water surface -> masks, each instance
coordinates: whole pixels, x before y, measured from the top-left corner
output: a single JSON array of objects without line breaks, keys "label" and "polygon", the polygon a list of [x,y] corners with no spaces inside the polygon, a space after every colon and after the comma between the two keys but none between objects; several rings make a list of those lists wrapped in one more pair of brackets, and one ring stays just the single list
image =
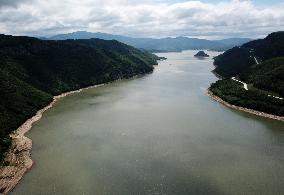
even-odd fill
[{"label": "water surface", "polygon": [[[17,195],[44,194],[76,195],[81,194],[89,195],[112,194],[118,195],[155,194],[237,194],[274,194],[284,194],[284,123],[256,116],[227,108],[211,99],[205,95],[206,90],[217,78],[211,73],[213,60],[210,58],[202,60],[192,57],[197,51],[188,51],[180,53],[158,54],[168,58],[168,60],[160,62],[153,73],[139,78],[118,82],[101,87],[88,90],[65,98],[58,102],[52,109],[45,113],[43,118],[37,123],[27,135],[33,140],[32,158],[36,162],[33,168],[11,194]],[[208,52],[213,56],[219,53]]]}]

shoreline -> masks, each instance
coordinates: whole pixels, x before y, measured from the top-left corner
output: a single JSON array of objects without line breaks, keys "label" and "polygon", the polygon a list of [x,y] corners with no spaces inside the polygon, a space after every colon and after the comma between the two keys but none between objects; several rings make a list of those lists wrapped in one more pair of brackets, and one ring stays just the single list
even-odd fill
[{"label": "shoreline", "polygon": [[[6,155],[5,160],[10,165],[0,167],[0,194],[5,195],[12,191],[15,187],[21,180],[24,176],[26,172],[32,168],[34,162],[31,158],[32,152],[32,140],[24,135],[32,128],[34,123],[40,120],[45,112],[54,106],[60,99],[73,94],[82,92],[82,91],[103,86],[121,80],[126,80],[124,79],[119,79],[114,81],[113,81],[102,84],[95,85],[64,93],[53,97],[53,101],[43,108],[38,111],[34,116],[27,120],[17,129],[11,134],[12,142],[11,146]],[[251,109],[241,107],[230,104],[227,102],[216,96],[208,89],[206,94],[214,100],[230,108],[242,111],[259,116],[281,121],[284,121],[284,117],[282,117],[262,112]],[[127,79],[139,77],[141,75],[137,75]]]},{"label": "shoreline", "polygon": [[[45,112],[54,106],[60,99],[73,94],[82,92],[82,91],[103,86],[107,84],[115,82],[124,79],[119,79],[114,81],[87,87],[72,91],[66,92],[56,96],[53,96],[53,101],[43,108],[38,111],[34,116],[27,120],[17,129],[10,134],[10,136],[12,139],[12,143],[10,148],[6,154],[4,161],[8,163],[8,166],[0,166],[0,195],[5,195],[12,191],[24,176],[26,172],[32,168],[34,162],[31,158],[32,152],[32,140],[24,135],[32,128],[32,127],[35,122],[39,121],[42,117],[44,112]],[[138,77],[140,75],[136,75],[136,76],[130,78]]]},{"label": "shoreline", "polygon": [[284,117],[279,116],[271,114],[266,113],[259,111],[247,108],[236,106],[229,103],[225,101],[219,97],[213,94],[213,92],[208,89],[206,93],[206,94],[214,100],[226,106],[227,107],[237,110],[241,111],[255,115],[259,116],[276,120],[284,122]]}]

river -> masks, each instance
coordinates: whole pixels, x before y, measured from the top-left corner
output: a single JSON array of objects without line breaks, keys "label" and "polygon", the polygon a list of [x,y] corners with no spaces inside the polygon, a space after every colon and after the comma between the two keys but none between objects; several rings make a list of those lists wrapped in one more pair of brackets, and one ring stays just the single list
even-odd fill
[{"label": "river", "polygon": [[[91,89],[63,98],[53,108],[46,112],[41,120],[35,124],[27,136],[33,140],[32,158],[35,162],[33,167],[11,194],[20,195],[42,194],[79,195],[99,195],[103,194],[120,195],[153,194],[198,194],[254,194],[258,195],[277,194],[284,194],[284,122],[272,120],[230,109],[216,102],[206,95],[206,90],[217,78],[210,72],[214,68],[212,58],[202,60],[192,57],[198,51],[185,51],[181,53],[164,53],[159,55],[169,59],[160,62],[153,73],[134,79],[120,81],[100,87]],[[212,56],[218,55],[218,52],[207,52]]]}]

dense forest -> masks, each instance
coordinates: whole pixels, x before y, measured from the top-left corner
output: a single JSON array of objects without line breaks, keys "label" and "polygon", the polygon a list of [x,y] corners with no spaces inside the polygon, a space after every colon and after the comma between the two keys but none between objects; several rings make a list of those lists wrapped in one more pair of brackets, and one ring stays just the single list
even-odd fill
[{"label": "dense forest", "polygon": [[278,57],[284,57],[284,32],[276,32],[269,35],[264,39],[257,40],[249,42],[245,44],[240,47],[235,47],[216,57],[214,63],[216,67],[215,72],[223,77],[227,78],[238,75],[254,64],[256,64],[255,57],[259,63],[266,60]]},{"label": "dense forest", "polygon": [[251,56],[248,48],[241,48],[235,47],[218,56],[214,58],[214,64],[216,67],[214,71],[215,72],[219,75],[225,78],[229,78],[233,76],[235,76],[240,73],[248,67],[256,63],[255,62],[254,60]]},{"label": "dense forest", "polygon": [[[215,72],[225,78],[228,78],[218,81],[211,85],[210,89],[213,93],[213,94],[234,105],[253,109],[264,112],[281,116],[284,116],[284,100],[279,98],[284,98],[284,32],[277,32],[269,35],[264,39],[254,41],[247,43],[242,46],[231,49],[220,55],[215,58],[215,63],[216,67]],[[231,79],[229,79],[234,76],[248,84],[250,90],[245,90],[242,85],[242,84]]]},{"label": "dense forest", "polygon": [[223,79],[225,80],[220,80],[215,83],[211,85],[210,89],[213,93],[215,95],[219,97],[230,104],[238,106],[256,110],[280,116],[284,116],[284,101],[282,100],[276,99],[267,95],[270,94],[266,91],[260,90],[256,88],[251,88],[247,91],[244,89],[242,84],[238,82],[236,82],[230,79]]},{"label": "dense forest", "polygon": [[253,84],[253,86],[257,87],[257,88],[265,90],[274,92],[283,97],[284,97],[284,57],[280,57],[278,58],[274,58],[270,60],[268,60],[260,64],[251,66],[250,68],[246,70],[243,74],[239,75],[240,79],[246,82]]},{"label": "dense forest", "polygon": [[129,78],[135,75],[147,73],[153,71],[153,65],[157,64],[158,57],[154,55],[134,48],[117,41],[107,41],[98,39],[80,40],[50,41],[45,41],[29,37],[20,37],[0,35],[0,95],[0,159],[3,159],[3,154],[9,147],[11,142],[9,135],[12,131],[17,129],[24,121],[31,117],[41,108],[45,106],[52,101],[54,95],[73,90],[89,86],[103,83],[123,78]]}]

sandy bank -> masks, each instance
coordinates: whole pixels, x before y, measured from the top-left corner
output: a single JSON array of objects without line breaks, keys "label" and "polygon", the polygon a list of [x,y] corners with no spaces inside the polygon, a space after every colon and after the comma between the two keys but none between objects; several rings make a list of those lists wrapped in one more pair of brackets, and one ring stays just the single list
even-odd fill
[{"label": "sandy bank", "polygon": [[8,194],[18,183],[29,169],[31,169],[33,162],[31,158],[32,140],[24,136],[32,127],[33,123],[41,119],[43,113],[49,109],[60,99],[69,95],[80,92],[87,89],[98,87],[105,84],[100,84],[102,85],[97,85],[65,93],[58,96],[54,96],[52,102],[47,106],[37,112],[36,115],[29,119],[10,135],[12,139],[12,145],[7,153],[5,158],[5,162],[7,162],[8,166],[4,166],[0,167],[0,194]]},{"label": "sandy bank", "polygon": [[284,121],[284,117],[279,116],[266,113],[258,111],[251,109],[241,107],[230,104],[227,102],[223,100],[217,96],[216,96],[209,90],[207,90],[207,95],[216,101],[230,108],[231,108],[242,111],[259,116],[260,116],[276,120],[283,121]]}]

